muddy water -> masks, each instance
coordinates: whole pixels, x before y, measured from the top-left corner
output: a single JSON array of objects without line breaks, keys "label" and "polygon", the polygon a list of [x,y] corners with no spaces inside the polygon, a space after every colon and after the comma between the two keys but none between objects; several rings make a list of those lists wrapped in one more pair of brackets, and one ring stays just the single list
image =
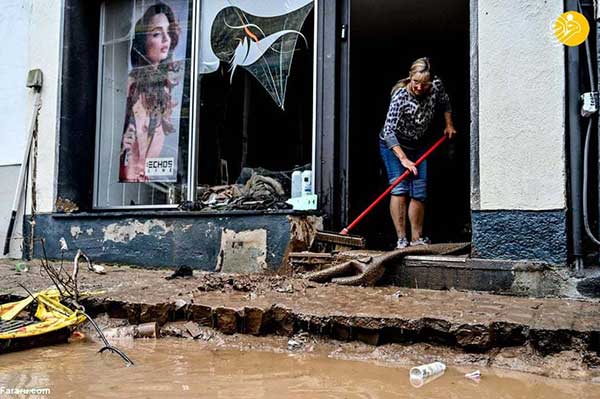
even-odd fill
[{"label": "muddy water", "polygon": [[373,363],[338,360],[322,355],[243,351],[217,348],[200,343],[174,339],[164,339],[151,341],[137,341],[125,348],[127,354],[136,362],[136,366],[127,368],[114,354],[97,354],[98,344],[89,342],[78,342],[0,356],[0,398],[36,397],[32,395],[9,395],[7,389],[39,388],[48,390],[37,397],[60,398],[275,398],[499,398],[505,399],[528,398],[600,398],[600,385],[564,380],[556,380],[525,374],[488,369],[481,369],[483,376],[479,383],[465,379],[462,374],[473,370],[451,368],[441,377],[419,388],[410,385],[406,368],[378,365]]}]

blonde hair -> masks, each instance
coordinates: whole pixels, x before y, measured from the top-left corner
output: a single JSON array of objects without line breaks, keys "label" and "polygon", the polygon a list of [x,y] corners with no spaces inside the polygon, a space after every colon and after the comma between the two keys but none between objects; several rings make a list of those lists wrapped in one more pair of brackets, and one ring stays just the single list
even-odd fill
[{"label": "blonde hair", "polygon": [[420,74],[422,77],[422,79],[431,80],[431,67],[430,63],[429,58],[423,57],[414,61],[411,66],[409,72],[409,76],[400,80],[396,84],[392,89],[391,94],[392,95],[396,94],[398,90],[407,86],[411,79],[415,74]]}]

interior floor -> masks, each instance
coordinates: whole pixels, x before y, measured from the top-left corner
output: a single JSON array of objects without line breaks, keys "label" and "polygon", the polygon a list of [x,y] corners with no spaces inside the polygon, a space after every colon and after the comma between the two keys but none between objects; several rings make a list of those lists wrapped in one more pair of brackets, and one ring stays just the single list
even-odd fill
[{"label": "interior floor", "polygon": [[[368,0],[351,0],[350,47],[349,217],[350,221],[369,205],[387,186],[387,177],[379,154],[378,135],[384,123],[390,99],[390,90],[398,80],[407,77],[411,62],[420,57],[429,57],[435,74],[441,78],[451,99],[455,127],[458,133],[456,138],[440,147],[428,160],[428,198],[426,206],[424,234],[434,242],[471,241],[470,214],[470,192],[469,129],[470,113],[469,2],[465,0],[453,0],[442,2],[431,0],[415,2],[388,0],[379,2],[376,10]],[[388,200],[379,205],[353,232],[365,237],[370,248],[389,249],[395,244],[396,236],[389,214]],[[442,135],[444,124],[441,114],[431,128],[432,142]]]}]

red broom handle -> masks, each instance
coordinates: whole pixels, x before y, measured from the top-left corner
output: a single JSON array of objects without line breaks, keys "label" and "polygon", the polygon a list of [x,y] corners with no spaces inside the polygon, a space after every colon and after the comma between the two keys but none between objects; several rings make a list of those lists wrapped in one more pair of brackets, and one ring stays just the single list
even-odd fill
[{"label": "red broom handle", "polygon": [[[339,233],[343,235],[347,235],[374,207],[392,191],[392,189],[408,176],[412,173],[407,169],[404,173],[393,182],[388,188],[351,223]],[[444,135],[435,143],[415,162],[415,166],[418,166],[422,162],[438,147],[446,140],[447,136]]]}]

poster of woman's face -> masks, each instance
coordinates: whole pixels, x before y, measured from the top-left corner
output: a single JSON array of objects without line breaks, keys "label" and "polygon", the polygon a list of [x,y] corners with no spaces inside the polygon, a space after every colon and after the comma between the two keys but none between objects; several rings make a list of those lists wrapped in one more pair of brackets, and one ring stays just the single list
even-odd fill
[{"label": "poster of woman's face", "polygon": [[121,143],[119,178],[119,182],[177,182],[177,177],[181,108],[186,64],[187,40],[188,0],[165,0],[161,1],[135,1],[133,28],[131,36],[127,85],[127,96]]}]

